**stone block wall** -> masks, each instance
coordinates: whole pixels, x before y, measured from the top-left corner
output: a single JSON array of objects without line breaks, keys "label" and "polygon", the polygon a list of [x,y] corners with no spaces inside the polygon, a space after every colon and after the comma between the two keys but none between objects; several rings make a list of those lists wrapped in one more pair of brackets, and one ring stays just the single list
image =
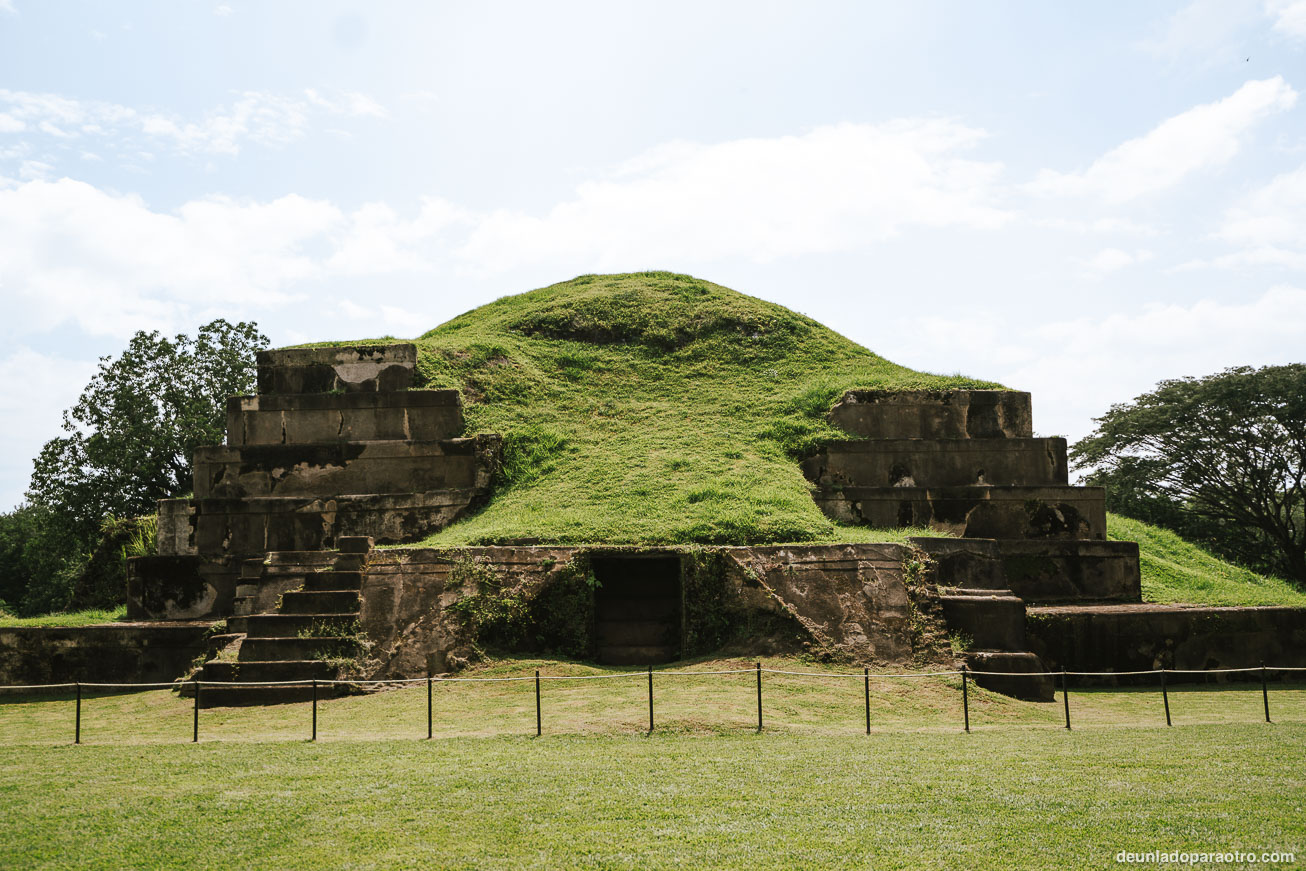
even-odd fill
[{"label": "stone block wall", "polygon": [[[1255,668],[1263,664],[1292,667],[1306,667],[1306,608],[1278,607],[1189,607],[1168,605],[1136,604],[1092,607],[1051,607],[1030,609],[1028,630],[1031,646],[1051,668],[1090,672],[1130,671],[1162,668],[1202,670],[1212,668]],[[1136,677],[1075,678],[1077,683],[1133,683],[1158,686],[1156,675]],[[1177,681],[1195,678],[1173,675],[1168,680]]]},{"label": "stone block wall", "polygon": [[280,349],[259,352],[257,356],[257,384],[259,394],[321,394],[335,391],[371,393],[407,390],[412,385],[417,357],[417,347],[411,343]]},{"label": "stone block wall", "polygon": [[485,502],[499,465],[501,438],[493,433],[464,437],[460,395],[454,390],[411,390],[417,356],[415,344],[286,349],[258,354],[259,396],[229,398],[227,444],[200,448],[194,458],[194,498],[160,501],[157,557],[138,559],[130,596],[134,613],[168,618],[230,615],[241,562],[275,551],[314,551],[332,548],[341,537],[363,536],[384,544],[416,541],[442,528]]},{"label": "stone block wall", "polygon": [[[895,544],[729,547],[695,549],[659,548],[655,555],[681,558],[682,613],[676,623],[685,633],[683,644],[693,648],[699,638],[713,650],[717,642],[748,626],[783,630],[753,639],[753,653],[759,645],[774,651],[816,650],[871,665],[906,665],[913,657],[910,605],[902,568],[906,549]],[[452,612],[456,602],[479,591],[465,579],[487,570],[496,577],[495,594],[514,596],[528,602],[591,560],[647,559],[653,551],[634,548],[531,547],[472,547],[456,549],[402,548],[376,550],[370,555],[362,585],[361,625],[372,645],[367,673],[374,677],[406,677],[454,669],[477,655],[466,624]],[[729,623],[718,635],[705,634],[701,621]],[[621,583],[609,573],[607,583]]]},{"label": "stone block wall", "polygon": [[81,627],[34,627],[0,628],[0,685],[74,682],[133,683],[169,682],[186,673],[195,659],[207,651],[211,624],[206,621],[138,624],[109,624]]},{"label": "stone block wall", "polygon": [[907,439],[1028,438],[1032,436],[1031,394],[1004,390],[918,390],[914,391],[855,390],[847,392],[829,414],[830,423],[861,439]]}]

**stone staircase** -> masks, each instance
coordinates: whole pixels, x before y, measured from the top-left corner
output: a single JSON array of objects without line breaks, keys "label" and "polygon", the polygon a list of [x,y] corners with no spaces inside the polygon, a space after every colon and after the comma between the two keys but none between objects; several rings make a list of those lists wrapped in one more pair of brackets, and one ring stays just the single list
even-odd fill
[{"label": "stone staircase", "polygon": [[1040,658],[1029,649],[1026,634],[1026,602],[1009,588],[998,542],[931,538],[912,538],[911,543],[930,555],[945,622],[950,631],[969,639],[971,645],[959,655],[969,668],[976,671],[999,673],[975,675],[976,682],[989,689],[1018,698],[1045,701],[1053,699],[1053,685]]},{"label": "stone staircase", "polygon": [[1069,484],[1065,439],[1034,437],[1029,394],[1003,390],[947,390],[943,391],[849,391],[831,411],[829,421],[857,439],[831,442],[802,464],[818,506],[835,521],[878,527],[926,526],[957,538],[915,538],[913,543],[933,558],[945,623],[954,636],[969,636],[970,646],[960,656],[973,670],[998,673],[975,676],[979,684],[1014,697],[1051,700],[1053,691],[1051,678],[1025,676],[1046,671],[1041,660],[1027,647],[1025,601],[1137,600],[1139,587],[1137,546],[1106,540],[1104,490]]},{"label": "stone staircase", "polygon": [[[339,678],[339,659],[351,659],[362,653],[359,635],[360,595],[363,573],[372,541],[362,537],[340,537],[338,551],[271,552],[263,563],[252,559],[242,566],[242,582],[238,588],[237,614],[228,619],[228,631],[234,635],[231,644],[204,664],[195,677],[202,681],[235,682],[234,686],[206,686],[201,689],[201,707],[267,704],[308,700],[314,691],[311,685],[259,686],[260,682],[330,680]],[[319,698],[336,694],[334,687],[318,687]]]}]

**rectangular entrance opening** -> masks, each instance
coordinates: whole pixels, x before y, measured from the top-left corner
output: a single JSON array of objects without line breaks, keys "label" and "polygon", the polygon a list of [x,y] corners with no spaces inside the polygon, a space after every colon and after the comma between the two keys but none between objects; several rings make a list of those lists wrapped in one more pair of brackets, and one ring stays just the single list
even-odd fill
[{"label": "rectangular entrance opening", "polygon": [[597,658],[600,663],[619,665],[640,665],[670,662],[680,658],[681,638],[681,577],[679,556],[591,556],[590,564],[599,586],[595,593]]}]

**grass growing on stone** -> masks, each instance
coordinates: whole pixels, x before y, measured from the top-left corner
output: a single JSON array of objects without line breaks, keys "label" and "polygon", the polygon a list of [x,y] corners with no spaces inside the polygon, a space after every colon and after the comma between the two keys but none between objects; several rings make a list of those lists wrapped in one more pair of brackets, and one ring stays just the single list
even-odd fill
[{"label": "grass growing on stone", "polygon": [[499,432],[505,436],[504,484],[486,510],[429,538],[429,545],[493,544],[525,539],[551,543],[747,543],[887,540],[884,531],[836,526],[816,508],[796,458],[825,439],[846,437],[823,421],[825,413],[846,389],[996,387],[990,382],[920,373],[889,362],[813,320],[781,307],[690,276],[654,272],[623,275],[589,276],[499,300],[460,316],[417,338],[421,386],[462,389],[469,432]]},{"label": "grass growing on stone", "polygon": [[[319,706],[319,743],[308,743],[309,705],[201,711],[201,744],[190,746],[190,702],[160,691],[85,700],[82,747],[71,747],[71,701],[0,703],[0,865],[7,868],[658,867],[781,868],[806,867],[1103,867],[1121,850],[1276,849],[1306,854],[1306,774],[1299,763],[1306,748],[1306,686],[1270,686],[1276,724],[1261,723],[1259,686],[1173,687],[1170,699],[1176,727],[1167,729],[1156,690],[1071,690],[1074,731],[1061,729],[1061,705],[1020,702],[972,688],[972,734],[961,732],[959,689],[952,678],[873,679],[873,735],[865,736],[860,678],[769,676],[764,677],[765,732],[756,735],[753,675],[655,680],[659,729],[646,735],[646,684],[640,678],[544,684],[544,738],[534,739],[533,684],[439,685],[435,741],[425,741],[425,687],[326,701]],[[519,660],[481,669],[478,674],[596,673],[584,665]],[[791,661],[767,660],[767,666],[829,671]],[[697,664],[698,669],[742,664],[727,661]]]},{"label": "grass growing on stone", "polygon": [[126,620],[126,606],[122,605],[112,609],[94,609],[72,612],[58,612],[30,617],[18,617],[0,611],[0,628],[35,627],[79,627]]},{"label": "grass growing on stone", "polygon": [[1306,608],[1306,593],[1279,578],[1261,575],[1223,560],[1170,531],[1112,513],[1108,518],[1108,537],[1114,540],[1134,541],[1139,544],[1143,599],[1150,602],[1234,606],[1286,605]]}]

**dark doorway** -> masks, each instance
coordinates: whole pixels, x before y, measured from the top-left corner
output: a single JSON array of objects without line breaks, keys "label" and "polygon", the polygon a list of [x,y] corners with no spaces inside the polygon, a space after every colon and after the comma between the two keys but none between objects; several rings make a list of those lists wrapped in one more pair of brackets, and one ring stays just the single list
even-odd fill
[{"label": "dark doorway", "polygon": [[674,556],[606,556],[591,558],[591,567],[599,584],[595,594],[597,653],[598,662],[617,665],[639,665],[669,662],[679,658],[681,635],[681,594],[680,559]]}]

